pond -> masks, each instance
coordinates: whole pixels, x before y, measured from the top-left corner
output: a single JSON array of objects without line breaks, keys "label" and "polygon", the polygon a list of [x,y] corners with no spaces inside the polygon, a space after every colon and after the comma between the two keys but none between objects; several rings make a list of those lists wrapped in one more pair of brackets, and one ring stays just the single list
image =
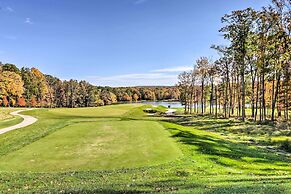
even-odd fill
[{"label": "pond", "polygon": [[170,102],[166,101],[142,101],[141,103],[145,104],[149,104],[155,106],[160,106],[169,107],[170,105],[170,108],[183,108],[182,104],[180,103],[182,102],[176,101],[171,101],[173,102],[169,101]]}]

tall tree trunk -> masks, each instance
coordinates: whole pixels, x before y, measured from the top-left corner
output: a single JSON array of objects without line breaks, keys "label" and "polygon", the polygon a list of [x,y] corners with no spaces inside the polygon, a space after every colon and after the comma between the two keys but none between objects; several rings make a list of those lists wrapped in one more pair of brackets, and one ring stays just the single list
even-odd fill
[{"label": "tall tree trunk", "polygon": [[193,102],[193,86],[191,86],[191,90],[190,99],[190,114],[192,114]]},{"label": "tall tree trunk", "polygon": [[218,99],[217,88],[217,84],[215,87],[215,116],[217,119],[218,115],[217,109],[218,107]]},{"label": "tall tree trunk", "polygon": [[233,95],[232,93],[233,98],[232,105],[232,109],[231,114],[234,115],[234,111],[236,99],[236,91],[234,85],[235,87],[235,79],[232,75],[232,87]]},{"label": "tall tree trunk", "polygon": [[201,102],[202,114],[204,114],[204,80],[202,80],[201,91]]},{"label": "tall tree trunk", "polygon": [[[272,99],[272,105],[271,120],[274,121],[275,119],[275,108],[278,96],[280,84],[280,75],[281,74],[277,73],[276,86],[275,92],[272,93],[274,93],[274,97]],[[274,87],[274,84],[273,85]]]},{"label": "tall tree trunk", "polygon": [[227,90],[228,90],[227,86],[228,84],[223,81],[225,83],[223,83],[225,95],[224,93],[224,118],[227,118],[227,105],[228,101],[227,103],[228,99],[228,94]]},{"label": "tall tree trunk", "polygon": [[253,70],[252,66],[251,68],[252,81],[251,85],[252,83],[252,89],[251,104],[252,114],[251,116],[254,121],[255,113],[255,83],[257,71],[257,69]]},{"label": "tall tree trunk", "polygon": [[[279,103],[277,100],[277,116],[280,117],[281,117],[281,106],[280,108]],[[278,85],[279,88],[278,90],[281,94],[282,89],[280,88],[284,87],[279,84],[279,87]]]},{"label": "tall tree trunk", "polygon": [[218,106],[219,114],[221,111],[221,93],[222,92],[218,91]]},{"label": "tall tree trunk", "polygon": [[228,116],[230,119],[231,115],[232,101],[232,91],[231,84],[229,76],[228,77],[228,82],[229,96],[228,112]]},{"label": "tall tree trunk", "polygon": [[286,73],[285,78],[285,110],[286,114],[285,118],[287,122],[289,119],[289,103],[290,87],[291,84],[290,81],[291,72],[290,67],[290,63],[289,66],[287,64],[285,70],[286,71],[285,75]]},{"label": "tall tree trunk", "polygon": [[[266,119],[266,109],[265,94],[265,69],[262,74],[262,80],[261,82],[262,86],[261,90],[262,88],[262,102],[263,114],[262,118],[264,122]],[[263,69],[265,68],[264,66]]]},{"label": "tall tree trunk", "polygon": [[185,87],[184,92],[184,96],[185,94],[184,101],[184,107],[185,105],[184,110],[184,114],[187,114],[187,90]]},{"label": "tall tree trunk", "polygon": [[239,74],[237,72],[237,86],[236,84],[237,90],[237,118],[239,118],[241,114],[241,102],[240,104],[241,100],[241,94],[240,85],[239,80],[240,82],[239,78]]},{"label": "tall tree trunk", "polygon": [[263,119],[263,96],[262,98],[263,94],[261,93],[263,93],[262,84],[262,79],[263,81],[262,77],[262,73],[260,76],[260,123]]},{"label": "tall tree trunk", "polygon": [[245,65],[243,60],[242,64],[241,73],[241,80],[242,88],[241,86],[242,92],[242,117],[241,117],[243,122],[244,120],[245,122],[245,116],[246,118],[245,111]]},{"label": "tall tree trunk", "polygon": [[259,98],[259,94],[260,88],[259,90],[260,85],[259,78],[260,77],[258,73],[257,77],[256,92],[256,102],[255,117],[255,122],[257,119],[258,110]]},{"label": "tall tree trunk", "polygon": [[285,93],[284,100],[285,106],[285,110],[284,108],[285,111],[284,113],[285,119],[287,122],[289,117],[288,113],[289,109],[288,98],[288,81],[286,81],[284,93]]},{"label": "tall tree trunk", "polygon": [[213,91],[214,89],[213,78],[211,78],[211,88],[210,101],[210,114],[212,114],[213,104]]},{"label": "tall tree trunk", "polygon": [[193,86],[193,113],[196,113],[196,91]]}]

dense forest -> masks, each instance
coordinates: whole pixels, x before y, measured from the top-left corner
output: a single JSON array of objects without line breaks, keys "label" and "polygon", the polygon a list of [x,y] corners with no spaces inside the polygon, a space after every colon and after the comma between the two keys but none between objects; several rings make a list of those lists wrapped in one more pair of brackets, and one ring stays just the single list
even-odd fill
[{"label": "dense forest", "polygon": [[120,87],[118,88],[94,86],[86,81],[79,81],[75,80],[63,81],[53,76],[44,74],[36,68],[23,68],[19,69],[13,64],[4,64],[0,63],[0,105],[4,106],[19,107],[68,107],[72,108],[77,107],[87,107],[108,105],[120,102],[135,102],[143,100],[179,100],[180,94],[178,88],[174,87]]},{"label": "dense forest", "polygon": [[264,121],[269,120],[273,121],[278,118],[282,120],[290,120],[291,100],[291,62],[290,58],[291,50],[291,40],[290,36],[291,28],[291,0],[273,0],[272,5],[264,7],[260,10],[255,10],[251,8],[235,11],[222,17],[221,21],[224,26],[219,31],[229,43],[229,45],[220,46],[214,45],[210,48],[216,49],[219,54],[220,58],[216,60],[212,60],[206,57],[202,57],[197,60],[192,71],[181,73],[178,78],[181,91],[181,98],[184,102],[185,106],[185,113],[194,113],[205,114],[206,112],[216,116],[222,116],[226,118],[233,116],[240,118],[244,121],[248,115],[253,120]]}]

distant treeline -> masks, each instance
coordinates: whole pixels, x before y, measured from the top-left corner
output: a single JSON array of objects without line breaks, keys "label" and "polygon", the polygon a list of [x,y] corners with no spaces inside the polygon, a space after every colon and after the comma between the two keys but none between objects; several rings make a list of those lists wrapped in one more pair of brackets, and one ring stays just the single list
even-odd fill
[{"label": "distant treeline", "polygon": [[179,100],[180,94],[178,88],[174,87],[121,87],[117,88],[107,87],[95,86],[85,81],[79,81],[72,79],[68,81],[67,80],[63,81],[56,77],[44,74],[36,68],[24,68],[18,69],[14,64],[4,64],[0,63],[0,106],[25,107],[88,107],[108,105],[120,102],[125,102],[145,100]]}]

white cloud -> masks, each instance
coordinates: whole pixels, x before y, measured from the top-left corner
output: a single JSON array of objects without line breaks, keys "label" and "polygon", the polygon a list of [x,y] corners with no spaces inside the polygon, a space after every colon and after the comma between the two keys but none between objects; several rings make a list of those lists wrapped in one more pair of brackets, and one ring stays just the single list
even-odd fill
[{"label": "white cloud", "polygon": [[24,22],[24,23],[29,24],[33,24],[33,23],[30,18],[26,18]]},{"label": "white cloud", "polygon": [[166,68],[162,69],[154,70],[152,72],[168,73],[171,72],[178,72],[189,71],[193,69],[193,67],[189,66],[179,66],[175,67]]},{"label": "white cloud", "polygon": [[135,0],[134,4],[141,4],[147,2],[149,0]]},{"label": "white cloud", "polygon": [[3,10],[1,11],[8,12],[14,12],[14,9],[9,6],[5,6],[7,7],[0,7],[0,11]]},{"label": "white cloud", "polygon": [[4,9],[9,12],[14,12],[14,9],[8,6]]}]

